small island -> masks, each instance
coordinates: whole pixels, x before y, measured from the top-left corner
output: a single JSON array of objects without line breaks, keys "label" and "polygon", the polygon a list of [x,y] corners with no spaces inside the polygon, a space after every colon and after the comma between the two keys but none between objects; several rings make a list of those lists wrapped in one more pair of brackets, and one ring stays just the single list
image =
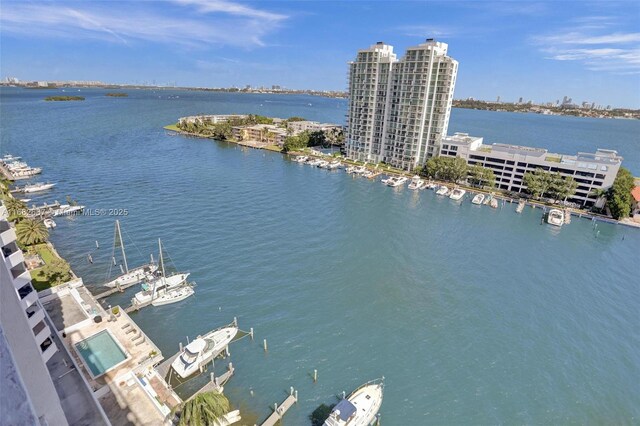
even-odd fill
[{"label": "small island", "polygon": [[108,93],[104,96],[115,97],[128,97],[128,94],[126,93],[122,93],[115,92],[111,93]]},{"label": "small island", "polygon": [[84,101],[85,99],[84,97],[78,96],[50,96],[43,99],[46,101]]}]

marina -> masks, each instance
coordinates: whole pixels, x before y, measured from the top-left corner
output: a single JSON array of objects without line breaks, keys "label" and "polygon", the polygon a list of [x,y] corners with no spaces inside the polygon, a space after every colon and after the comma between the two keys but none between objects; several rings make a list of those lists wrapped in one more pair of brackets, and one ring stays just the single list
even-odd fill
[{"label": "marina", "polygon": [[[429,191],[391,191],[382,185],[284,161],[275,153],[235,149],[234,145],[154,133],[157,126],[178,115],[174,110],[129,121],[126,110],[109,113],[136,135],[137,145],[123,139],[87,146],[71,141],[73,154],[59,155],[38,140],[28,140],[34,147],[34,163],[45,165],[48,179],[67,184],[89,206],[128,207],[131,215],[122,219],[135,241],[146,243],[141,252],[149,253],[158,234],[169,247],[188,247],[171,253],[177,263],[188,267],[199,284],[197,295],[172,306],[146,308],[133,315],[135,323],[164,353],[173,354],[179,340],[237,313],[243,322],[260,324],[270,343],[268,355],[259,344],[238,345],[232,356],[240,372],[224,387],[233,404],[255,407],[270,407],[291,384],[299,384],[302,397],[286,415],[286,423],[307,424],[307,416],[322,402],[332,402],[336,389],[354,389],[368,377],[388,376],[382,410],[384,424],[446,423],[453,415],[472,423],[517,422],[560,422],[568,416],[578,422],[625,421],[621,413],[634,412],[633,388],[624,359],[630,356],[623,342],[635,315],[630,248],[639,243],[634,229],[577,219],[562,228],[539,225],[542,208],[524,208],[520,215],[514,214],[516,203],[498,209],[480,208],[470,202],[454,203]],[[92,291],[98,292],[111,249],[94,249],[96,239],[105,247],[112,238],[113,218],[86,216],[74,221],[60,221],[52,240]],[[544,407],[525,414],[512,409],[525,403],[534,392]],[[80,161],[88,150],[107,159],[104,170]],[[621,260],[603,287],[604,254]],[[160,188],[164,205],[150,213],[148,195]],[[140,165],[151,158],[167,168],[161,177]],[[353,357],[335,351],[336,346],[350,347],[360,360],[354,368]],[[616,403],[601,405],[601,392],[585,392],[589,389],[603,389]],[[571,403],[576,397],[597,410],[589,413]],[[399,339],[390,325],[406,327],[408,339]],[[148,263],[148,255],[131,253],[132,264]],[[126,302],[131,296],[115,292],[108,303]],[[563,342],[545,362],[550,340]],[[317,367],[322,373],[317,383],[310,381],[307,373]],[[543,303],[548,312],[543,318],[533,312]],[[538,267],[547,257],[563,261],[549,262],[544,270]],[[518,253],[509,264],[494,261]],[[103,182],[126,191],[105,191]],[[589,330],[589,343],[576,337]],[[310,221],[316,212],[322,212],[322,221]],[[338,241],[344,249],[338,254],[332,248]],[[112,150],[126,154],[112,161]],[[85,260],[89,251],[96,261],[92,265]],[[509,395],[495,399],[496,388]],[[490,413],[482,409],[489,403],[496,408]],[[567,375],[578,386],[568,388]],[[599,352],[588,351],[597,340]],[[576,352],[586,355],[575,364]],[[585,314],[584,306],[598,307]],[[373,326],[380,336],[367,333]],[[180,93],[181,98],[198,95]],[[374,349],[377,357],[366,357]],[[36,127],[47,123],[35,120]]]}]

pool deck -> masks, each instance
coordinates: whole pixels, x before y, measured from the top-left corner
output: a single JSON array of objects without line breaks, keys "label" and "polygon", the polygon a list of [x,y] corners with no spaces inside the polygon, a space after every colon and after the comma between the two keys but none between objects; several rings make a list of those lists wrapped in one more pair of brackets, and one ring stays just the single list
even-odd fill
[{"label": "pool deck", "polygon": [[[64,345],[79,368],[73,373],[69,373],[68,379],[86,380],[93,391],[110,422],[115,425],[162,425],[168,413],[182,401],[156,372],[154,368],[163,358],[160,350],[121,308],[116,316],[102,308],[88,290],[80,283],[61,288],[52,294],[41,295],[43,304],[61,337],[64,330]],[[76,344],[85,339],[107,329],[127,355],[127,359],[108,370],[102,375],[93,377],[84,361],[75,348]],[[101,317],[100,323],[93,320],[97,314]],[[75,396],[70,401],[75,400],[79,405],[83,403]],[[81,423],[84,424],[100,424],[99,422]]]}]

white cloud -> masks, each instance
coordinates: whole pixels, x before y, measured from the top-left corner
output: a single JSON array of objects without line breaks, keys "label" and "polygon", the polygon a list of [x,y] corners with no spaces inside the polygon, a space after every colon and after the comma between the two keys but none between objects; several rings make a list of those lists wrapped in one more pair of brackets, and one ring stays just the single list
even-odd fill
[{"label": "white cloud", "polygon": [[[5,4],[0,18],[1,32],[33,37],[62,38],[90,38],[125,44],[136,41],[146,41],[184,46],[203,47],[226,45],[246,47],[263,46],[265,37],[277,29],[282,21],[286,20],[287,16],[273,13],[226,1],[174,0],[179,10],[160,10],[148,7],[151,3],[142,2],[132,5],[121,2],[116,2],[117,7],[102,7],[95,3],[73,3],[73,7],[66,7],[49,2],[37,3],[17,3]],[[194,17],[194,9],[201,14]]]},{"label": "white cloud", "polygon": [[561,61],[575,61],[583,64],[585,68],[591,71],[608,72],[619,74],[640,74],[640,50],[637,46],[640,41],[640,32],[610,31],[611,26],[620,29],[620,22],[611,16],[591,17],[576,18],[571,21],[574,26],[561,32],[533,37],[531,40],[549,59]]},{"label": "white cloud", "polygon": [[401,31],[404,35],[412,37],[450,37],[454,35],[457,31],[452,28],[447,28],[442,26],[422,25],[407,25],[405,26],[400,26],[397,30]]}]

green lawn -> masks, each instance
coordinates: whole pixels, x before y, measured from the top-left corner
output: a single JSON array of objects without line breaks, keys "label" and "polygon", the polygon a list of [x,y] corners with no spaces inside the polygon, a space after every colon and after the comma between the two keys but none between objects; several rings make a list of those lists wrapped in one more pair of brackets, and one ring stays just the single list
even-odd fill
[{"label": "green lawn", "polygon": [[178,128],[176,124],[172,124],[170,125],[164,126],[164,129],[174,131],[180,131],[182,130]]},{"label": "green lawn", "polygon": [[[47,278],[40,274],[42,267],[31,270],[30,272],[32,279],[32,283],[36,291],[41,291],[51,287],[56,284],[52,284]],[[39,255],[46,264],[52,261],[57,257],[47,244],[42,244],[35,245],[31,249]]]}]

